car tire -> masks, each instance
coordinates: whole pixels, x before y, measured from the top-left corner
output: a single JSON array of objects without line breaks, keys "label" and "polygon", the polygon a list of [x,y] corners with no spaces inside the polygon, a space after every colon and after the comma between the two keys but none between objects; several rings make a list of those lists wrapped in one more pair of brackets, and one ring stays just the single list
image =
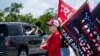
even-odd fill
[{"label": "car tire", "polygon": [[28,56],[28,54],[26,50],[25,49],[22,49],[18,52],[18,56]]}]

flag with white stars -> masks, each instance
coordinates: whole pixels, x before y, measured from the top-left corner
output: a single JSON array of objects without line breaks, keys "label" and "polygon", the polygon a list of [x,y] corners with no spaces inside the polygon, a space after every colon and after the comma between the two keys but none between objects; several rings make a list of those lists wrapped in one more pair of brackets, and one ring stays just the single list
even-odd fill
[{"label": "flag with white stars", "polygon": [[100,47],[100,44],[97,38],[99,37],[100,38],[99,30],[98,32],[96,29],[96,27],[94,23],[90,14],[89,10],[86,9],[86,11],[84,11],[84,16],[81,21],[81,24],[82,28],[81,26],[82,30],[81,30],[84,34],[84,36],[85,34],[88,39],[88,41],[90,41],[91,46],[92,44],[93,51],[96,51],[94,53],[98,56],[99,56],[100,50],[99,51]]},{"label": "flag with white stars", "polygon": [[[76,55],[83,56],[95,56],[93,55],[98,56],[99,56],[100,52],[100,30],[99,32],[96,28],[98,27],[96,27],[94,22],[90,13],[89,8],[87,3],[85,3],[81,9],[80,7],[80,9],[75,15],[71,17],[71,19],[66,22],[63,26],[64,30],[67,32],[71,39],[73,39],[73,43],[74,41],[77,46],[78,50],[77,52],[80,52]],[[72,44],[71,41],[70,43],[68,39],[68,44],[69,42],[70,46],[72,46],[72,47],[75,51],[76,53],[76,50]],[[66,39],[68,38],[66,37],[65,37]]]}]

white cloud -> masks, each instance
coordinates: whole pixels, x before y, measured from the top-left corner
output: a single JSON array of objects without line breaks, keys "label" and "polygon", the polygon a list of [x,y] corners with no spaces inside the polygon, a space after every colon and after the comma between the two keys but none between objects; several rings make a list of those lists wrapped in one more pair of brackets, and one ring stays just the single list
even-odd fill
[{"label": "white cloud", "polygon": [[24,0],[23,5],[24,7],[21,11],[22,14],[31,13],[35,16],[33,17],[38,17],[38,16],[43,14],[44,11],[50,7],[50,5],[49,4],[44,2],[45,1],[39,0],[33,0],[29,1],[31,0],[25,0],[27,1]]},{"label": "white cloud", "polygon": [[76,10],[87,0],[76,0],[78,1],[74,0],[64,0],[66,3],[70,5]]},{"label": "white cloud", "polygon": [[[81,5],[82,7],[82,4],[87,0],[76,0],[78,1],[74,0],[63,0],[67,3],[70,4],[73,8],[77,10]],[[90,4],[91,12],[93,10],[98,3],[100,3],[100,0],[88,0],[89,6]]]},{"label": "white cloud", "polygon": [[100,0],[89,0],[88,2],[90,6],[91,12],[93,10],[98,3],[100,3]]},{"label": "white cloud", "polygon": [[[48,0],[25,0],[22,2],[22,0],[21,1],[22,3],[24,7],[21,11],[22,14],[32,13],[34,16],[35,17],[37,17],[43,14],[43,12],[47,10],[49,8],[53,8],[57,10],[58,6],[58,1],[60,0],[52,0],[54,1]],[[64,0],[64,2],[70,5],[75,9],[77,10],[86,0]],[[90,4],[92,11],[93,9],[97,4],[98,2],[99,4],[100,0],[89,0],[89,4]]]}]

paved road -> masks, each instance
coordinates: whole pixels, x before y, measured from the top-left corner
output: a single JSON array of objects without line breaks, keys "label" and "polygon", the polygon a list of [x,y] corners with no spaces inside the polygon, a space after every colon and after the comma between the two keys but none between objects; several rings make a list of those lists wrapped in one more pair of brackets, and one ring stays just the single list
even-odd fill
[{"label": "paved road", "polygon": [[44,55],[29,55],[32,56],[46,56]]}]

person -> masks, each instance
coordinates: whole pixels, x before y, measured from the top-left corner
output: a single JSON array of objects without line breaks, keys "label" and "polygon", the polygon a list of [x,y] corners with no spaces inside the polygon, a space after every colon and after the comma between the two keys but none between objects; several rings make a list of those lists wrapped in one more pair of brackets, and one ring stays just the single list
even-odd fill
[{"label": "person", "polygon": [[67,44],[67,40],[62,36],[61,40],[62,38],[61,43],[61,56],[70,56],[70,51],[68,47],[70,46]]},{"label": "person", "polygon": [[34,33],[35,29],[33,27],[30,31],[26,29],[26,33],[25,31],[26,35],[30,35]]},{"label": "person", "polygon": [[26,33],[25,31],[26,35],[37,35],[39,30],[39,28],[37,27],[32,28],[29,32],[29,30],[26,30]]},{"label": "person", "polygon": [[60,39],[61,34],[58,30],[58,28],[60,25],[58,21],[58,20],[53,19],[51,20],[50,20],[48,24],[50,32],[51,32],[51,35],[47,41],[47,42],[41,45],[40,44],[40,49],[44,49],[48,51],[48,56],[61,56],[61,50],[60,52],[61,44],[61,37]]}]

